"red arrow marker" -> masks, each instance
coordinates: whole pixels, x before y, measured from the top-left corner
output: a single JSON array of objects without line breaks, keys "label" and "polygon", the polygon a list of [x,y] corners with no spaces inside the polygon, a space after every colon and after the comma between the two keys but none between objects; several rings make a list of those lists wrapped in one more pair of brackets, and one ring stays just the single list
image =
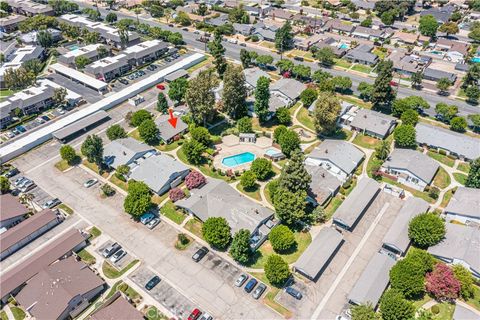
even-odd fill
[{"label": "red arrow marker", "polygon": [[171,124],[173,128],[176,128],[177,120],[178,118],[173,116],[173,111],[170,107],[169,112],[170,118],[168,120],[169,123]]}]

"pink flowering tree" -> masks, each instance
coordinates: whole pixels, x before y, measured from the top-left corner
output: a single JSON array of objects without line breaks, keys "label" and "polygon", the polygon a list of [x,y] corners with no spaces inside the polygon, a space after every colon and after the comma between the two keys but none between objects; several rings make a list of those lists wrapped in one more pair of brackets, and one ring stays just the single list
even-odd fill
[{"label": "pink flowering tree", "polygon": [[206,183],[206,179],[205,178],[200,172],[196,171],[191,171],[185,178],[185,182],[187,187],[189,190],[200,187],[201,186]]},{"label": "pink flowering tree", "polygon": [[433,271],[426,274],[426,288],[427,292],[431,293],[437,300],[453,300],[458,298],[461,286],[460,282],[456,279],[452,270],[450,267],[443,263],[437,263],[434,267]]},{"label": "pink flowering tree", "polygon": [[173,201],[171,202],[175,202],[184,198],[185,196],[185,194],[183,190],[179,188],[174,188],[169,191],[169,198]]}]

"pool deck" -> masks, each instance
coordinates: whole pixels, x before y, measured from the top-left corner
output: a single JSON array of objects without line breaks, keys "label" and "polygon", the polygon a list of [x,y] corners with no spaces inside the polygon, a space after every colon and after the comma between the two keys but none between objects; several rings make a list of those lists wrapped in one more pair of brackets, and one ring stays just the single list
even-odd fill
[{"label": "pool deck", "polygon": [[243,164],[238,166],[232,167],[228,167],[222,164],[222,160],[226,157],[232,156],[243,153],[247,152],[251,152],[255,155],[255,159],[258,158],[263,157],[266,150],[272,147],[272,139],[265,137],[258,137],[256,143],[240,143],[238,137],[234,135],[230,135],[223,137],[223,142],[217,146],[221,149],[214,158],[213,163],[214,167],[223,171],[229,170],[238,171],[245,171],[249,169],[251,165],[251,162]]}]

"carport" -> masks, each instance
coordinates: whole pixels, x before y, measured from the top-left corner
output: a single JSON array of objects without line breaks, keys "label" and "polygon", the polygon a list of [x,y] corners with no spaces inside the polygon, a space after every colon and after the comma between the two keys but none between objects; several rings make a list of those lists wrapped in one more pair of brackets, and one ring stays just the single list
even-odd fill
[{"label": "carport", "polygon": [[180,69],[171,73],[164,77],[166,82],[171,82],[175,80],[183,77],[187,77],[188,76],[188,72],[184,69]]},{"label": "carport", "polygon": [[71,138],[79,133],[82,133],[87,131],[105,120],[110,118],[107,112],[103,110],[99,111],[73,123],[59,130],[56,131],[51,135],[62,142],[65,142]]}]

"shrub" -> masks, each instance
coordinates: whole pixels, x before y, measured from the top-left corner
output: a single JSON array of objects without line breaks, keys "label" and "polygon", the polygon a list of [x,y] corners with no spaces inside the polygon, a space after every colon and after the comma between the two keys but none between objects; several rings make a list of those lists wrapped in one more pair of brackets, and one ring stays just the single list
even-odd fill
[{"label": "shrub", "polygon": [[256,177],[260,180],[264,180],[271,174],[272,170],[272,165],[271,161],[265,158],[256,158],[252,163],[250,170],[255,173]]},{"label": "shrub", "polygon": [[115,193],[115,189],[114,189],[108,184],[104,184],[103,186],[102,184],[101,190],[104,195],[108,197],[113,196]]},{"label": "shrub", "polygon": [[153,117],[151,113],[146,110],[142,109],[135,112],[131,115],[130,121],[130,125],[136,127],[137,127],[143,122],[146,120],[151,120]]},{"label": "shrub", "polygon": [[117,139],[126,138],[127,136],[127,134],[125,130],[118,124],[114,124],[107,129],[106,134],[110,141],[111,140],[112,141]]},{"label": "shrub", "polygon": [[240,133],[251,133],[253,132],[252,127],[252,121],[250,117],[243,117],[237,121],[237,128]]},{"label": "shrub", "polygon": [[289,125],[291,122],[291,117],[289,109],[285,107],[280,107],[282,108],[277,109],[276,113],[275,113],[278,123],[282,125]]},{"label": "shrub", "polygon": [[191,138],[201,143],[205,146],[209,146],[211,142],[210,134],[208,130],[206,128],[202,127],[198,126],[200,127],[194,127],[194,128],[190,130]]},{"label": "shrub", "polygon": [[274,131],[274,141],[278,143],[279,143],[280,137],[288,130],[286,126],[282,125],[279,125]]},{"label": "shrub", "polygon": [[388,289],[384,294],[381,300],[380,305],[380,309],[382,316],[382,320],[390,320],[409,319],[413,319],[415,314],[415,308],[413,304],[404,298],[401,292],[394,289]]},{"label": "shrub", "polygon": [[181,243],[179,244],[185,245],[189,243],[190,241],[186,234],[182,233],[179,233],[177,237],[179,242]]},{"label": "shrub", "polygon": [[174,188],[169,191],[169,197],[173,203],[184,198],[185,196],[185,194],[183,190],[179,188]]},{"label": "shrub", "polygon": [[440,191],[437,187],[431,186],[433,187],[430,187],[428,191],[428,195],[433,199],[437,200],[439,196],[440,192]]},{"label": "shrub", "polygon": [[206,183],[206,179],[200,172],[192,170],[185,178],[185,182],[188,189],[189,190],[200,187]]},{"label": "shrub", "polygon": [[256,185],[256,176],[254,172],[250,170],[246,171],[242,174],[240,182],[242,186],[246,189],[251,189],[255,187]]},{"label": "shrub", "polygon": [[444,221],[437,215],[433,213],[423,213],[416,216],[410,221],[409,225],[408,234],[413,243],[419,247],[426,248],[436,244],[444,238],[446,230]]},{"label": "shrub", "polygon": [[455,277],[453,272],[450,267],[443,263],[437,263],[434,268],[434,270],[426,275],[426,288],[427,292],[431,293],[437,300],[454,300],[459,296],[461,284]]},{"label": "shrub", "polygon": [[271,243],[273,249],[278,252],[284,252],[292,248],[296,243],[293,232],[285,225],[276,225],[271,231],[268,236]]},{"label": "shrub", "polygon": [[248,262],[250,258],[251,253],[250,244],[250,231],[245,229],[241,229],[234,235],[230,249],[230,254],[234,260],[240,263],[244,264]]},{"label": "shrub", "polygon": [[460,292],[461,297],[466,300],[473,297],[474,295],[474,280],[472,275],[468,269],[467,269],[463,266],[459,264],[455,264],[452,268],[454,274],[456,279],[458,279],[461,285]]},{"label": "shrub", "polygon": [[274,198],[277,191],[279,187],[279,183],[278,179],[272,181],[267,184],[267,188],[269,192],[272,202],[274,202]]},{"label": "shrub", "polygon": [[229,244],[231,240],[231,229],[227,222],[225,218],[219,217],[209,217],[204,223],[202,227],[202,234],[204,238],[212,247],[220,249],[225,249]]},{"label": "shrub", "polygon": [[265,275],[271,284],[275,285],[281,285],[285,283],[285,282],[291,275],[288,264],[278,255],[274,254],[269,256],[266,263],[264,269]]},{"label": "shrub", "polygon": [[78,157],[74,148],[69,145],[63,145],[60,149],[60,154],[62,159],[66,161],[69,165],[73,165]]},{"label": "shrub", "polygon": [[431,307],[431,312],[436,315],[437,314],[440,312],[440,309],[438,305],[435,305]]}]

